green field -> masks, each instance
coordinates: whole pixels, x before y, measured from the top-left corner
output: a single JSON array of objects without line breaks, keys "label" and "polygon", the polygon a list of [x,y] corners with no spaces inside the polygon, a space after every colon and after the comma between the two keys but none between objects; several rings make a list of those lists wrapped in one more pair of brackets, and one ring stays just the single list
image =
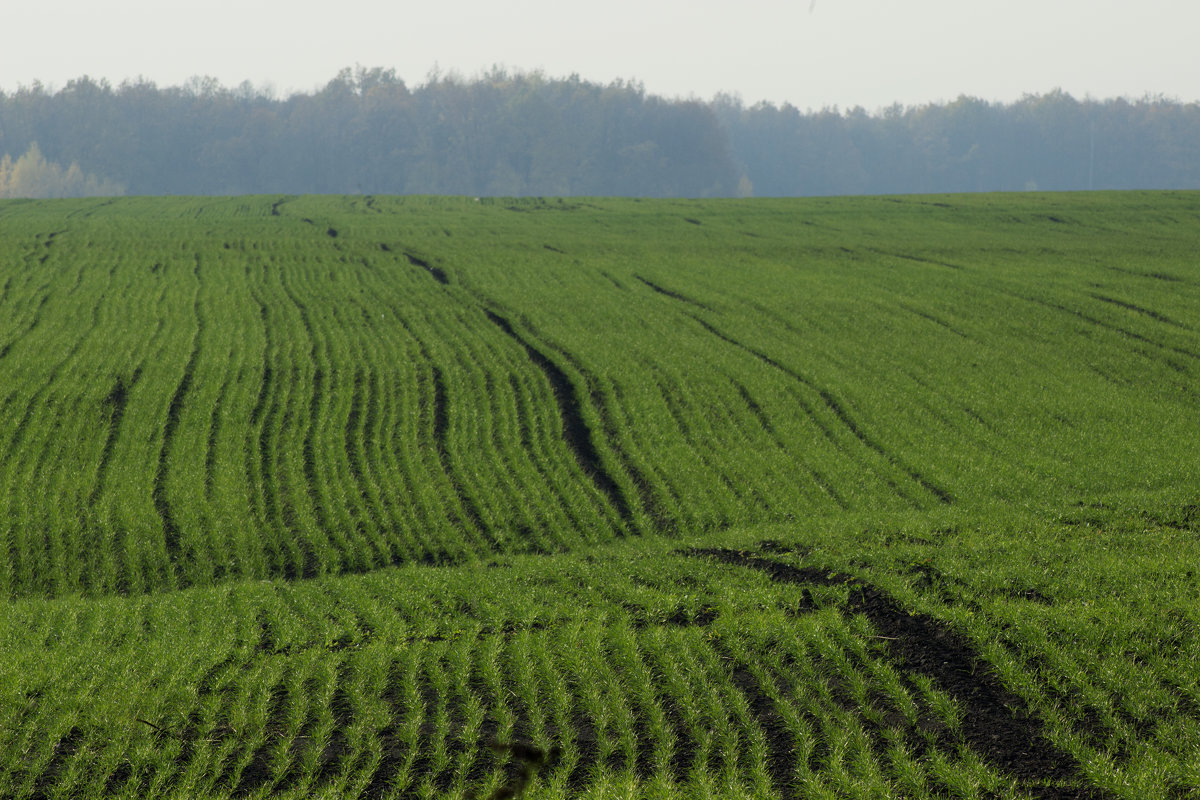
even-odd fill
[{"label": "green field", "polygon": [[146,198],[0,202],[0,797],[666,798],[1179,798],[1200,796],[1200,192],[726,201],[343,197]]}]

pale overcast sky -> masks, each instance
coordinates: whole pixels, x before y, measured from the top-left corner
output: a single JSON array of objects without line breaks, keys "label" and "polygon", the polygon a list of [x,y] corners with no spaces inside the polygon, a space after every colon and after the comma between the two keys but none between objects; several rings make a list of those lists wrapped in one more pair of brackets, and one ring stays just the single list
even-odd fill
[{"label": "pale overcast sky", "polygon": [[279,0],[26,0],[4,3],[0,57],[0,91],[39,81],[54,90],[82,74],[114,83],[142,75],[162,86],[177,85],[194,75],[214,76],[231,88],[245,80],[283,94],[318,89],[345,66],[392,67],[411,86],[422,84],[434,66],[470,77],[494,65],[561,78],[573,73],[602,84],[617,78],[640,80],[655,95],[709,99],[718,92],[738,93],[747,104],[764,100],[807,108],[863,106],[873,111],[896,102],[912,105],[966,95],[1007,101],[1059,87],[1080,98],[1161,94],[1188,102],[1200,100],[1200,0],[740,0],[607,0],[603,3],[566,0],[426,0],[422,2]]}]

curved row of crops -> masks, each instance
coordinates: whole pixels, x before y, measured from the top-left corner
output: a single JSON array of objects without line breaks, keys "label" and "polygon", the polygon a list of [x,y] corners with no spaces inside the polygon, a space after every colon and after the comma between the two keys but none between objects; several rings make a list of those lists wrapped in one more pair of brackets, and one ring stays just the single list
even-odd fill
[{"label": "curved row of crops", "polygon": [[[1132,674],[1081,677],[1063,657],[1060,638],[1072,633],[1043,611],[1048,598],[975,585],[994,638],[991,668],[980,668],[983,644],[950,632],[955,603],[920,598],[921,572],[892,583],[891,591],[937,616],[895,610],[899,601],[859,578],[802,565],[815,549],[828,557],[853,538],[831,533],[825,546],[742,541],[743,547],[620,546],[596,556],[506,560],[488,567],[422,568],[290,584],[250,583],[141,599],[29,601],[13,607],[0,632],[11,648],[1,673],[14,697],[0,709],[0,790],[8,796],[55,796],[56,788],[94,796],[306,796],[373,797],[511,796],[532,781],[549,796],[740,797],[876,796],[891,790],[913,795],[1073,796],[1084,786],[1152,785],[1171,758],[1187,758],[1200,717],[1177,693],[1187,674],[1144,648]],[[1086,593],[1063,591],[1055,601],[1078,604]],[[1146,750],[1145,730],[1157,732],[1157,746]],[[1021,693],[1001,687],[1000,674]]]},{"label": "curved row of crops", "polygon": [[1200,640],[1195,572],[1200,478],[1200,203],[1194,194],[1098,195],[721,202],[347,197],[159,198],[0,204],[0,795],[37,798],[85,796],[640,797],[1175,797],[1200,785],[1200,674],[1187,656]]},{"label": "curved row of crops", "polygon": [[[553,552],[629,534],[704,529],[848,510],[924,508],[957,501],[1135,489],[1146,470],[1177,484],[1194,466],[1164,447],[1189,431],[1180,414],[1195,398],[1195,283],[1129,271],[1119,250],[1094,267],[1089,245],[1037,257],[1045,279],[1028,283],[1032,248],[1011,255],[1006,231],[942,230],[914,227],[911,208],[848,238],[818,204],[803,221],[765,203],[754,216],[722,213],[687,219],[630,209],[449,207],[379,199],[356,214],[328,200],[148,201],[88,206],[69,219],[9,216],[4,273],[0,483],[6,551],[0,593],[136,592],[251,577],[352,573],[410,561],[446,562],[491,552]],[[905,251],[901,235],[925,237]]]}]

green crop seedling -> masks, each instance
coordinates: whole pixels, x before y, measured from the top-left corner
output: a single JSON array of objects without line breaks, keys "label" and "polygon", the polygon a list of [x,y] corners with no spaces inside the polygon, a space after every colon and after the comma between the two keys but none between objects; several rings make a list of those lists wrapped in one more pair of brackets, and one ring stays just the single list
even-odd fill
[{"label": "green crop seedling", "polygon": [[0,796],[19,798],[808,798],[812,797],[1179,798],[1200,792],[1200,447],[1200,194],[1174,192],[688,201],[306,196],[0,202]]}]

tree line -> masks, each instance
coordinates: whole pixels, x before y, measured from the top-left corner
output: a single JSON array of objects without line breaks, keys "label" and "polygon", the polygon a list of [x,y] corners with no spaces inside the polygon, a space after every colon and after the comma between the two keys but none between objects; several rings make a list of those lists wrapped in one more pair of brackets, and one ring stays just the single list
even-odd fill
[{"label": "tree line", "polygon": [[[193,78],[181,86],[162,88],[143,78],[118,85],[80,77],[54,92],[39,84],[0,94],[0,154],[8,154],[10,167],[36,145],[45,165],[74,164],[88,193],[177,194],[314,193],[410,193],[488,195],[763,196],[1026,190],[1200,188],[1200,105],[1163,98],[1078,100],[1059,90],[1005,104],[971,98],[869,113],[861,108],[808,110],[719,96],[710,101],[654,97],[635,81],[595,82],[494,69],[471,79],[434,73],[412,88],[389,69],[345,69],[319,90],[280,98],[245,83],[231,89],[210,78]],[[22,191],[32,197],[38,186],[26,182]]]},{"label": "tree line", "polygon": [[789,106],[757,105],[747,108],[734,99],[719,97],[711,104],[731,138],[731,145],[759,195],[871,194],[993,191],[1119,189],[1200,189],[1200,103],[1186,104],[1163,97],[1148,96],[1140,99],[1078,100],[1060,90],[1004,104],[963,96],[951,102],[910,107],[893,106],[873,115],[858,107],[842,114],[836,108],[806,113]]}]

